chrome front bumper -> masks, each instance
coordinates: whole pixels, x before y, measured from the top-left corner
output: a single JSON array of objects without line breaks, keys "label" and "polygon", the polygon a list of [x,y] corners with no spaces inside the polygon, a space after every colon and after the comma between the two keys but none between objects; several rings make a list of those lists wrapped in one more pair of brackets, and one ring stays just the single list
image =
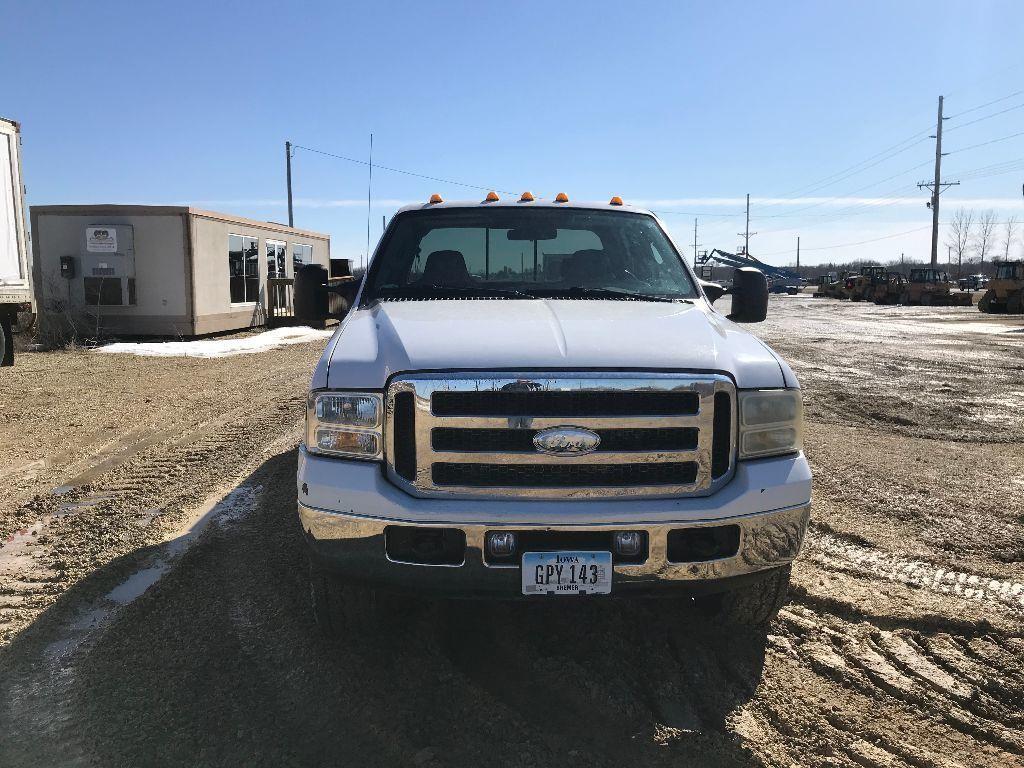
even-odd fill
[{"label": "chrome front bumper", "polygon": [[[442,520],[419,522],[363,516],[320,509],[299,503],[299,516],[315,563],[351,580],[389,589],[427,591],[449,597],[499,597],[512,598],[520,596],[520,567],[488,564],[483,557],[485,533],[495,530],[593,531],[624,530],[644,530],[650,544],[647,560],[640,564],[615,564],[612,593],[662,592],[753,575],[791,562],[798,555],[809,519],[810,503],[751,514],[716,518],[638,524],[627,520],[617,523],[559,525],[446,522]],[[421,565],[390,561],[385,550],[385,528],[392,525],[457,528],[466,534],[465,560],[459,565]],[[739,551],[732,557],[696,563],[670,563],[667,556],[667,538],[670,530],[735,524],[740,527]]]}]

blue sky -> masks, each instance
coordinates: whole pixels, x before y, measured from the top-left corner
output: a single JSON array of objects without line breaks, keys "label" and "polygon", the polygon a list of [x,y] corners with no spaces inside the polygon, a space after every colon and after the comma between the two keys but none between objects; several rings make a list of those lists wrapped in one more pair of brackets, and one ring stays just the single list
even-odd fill
[{"label": "blue sky", "polygon": [[[689,256],[694,213],[699,214],[701,247],[736,248],[743,225],[743,195],[753,195],[751,252],[773,263],[789,263],[799,234],[805,263],[858,258],[927,257],[930,216],[915,182],[930,178],[937,96],[946,94],[948,115],[1000,100],[946,122],[944,177],[965,179],[943,196],[943,221],[959,203],[1024,220],[1024,135],[973,148],[1024,131],[1024,2],[548,3],[206,3],[0,2],[0,114],[23,123],[25,174],[30,204],[97,202],[188,203],[262,219],[286,221],[283,141],[365,160],[373,131],[376,163],[479,186],[440,183],[379,169],[374,172],[373,242],[380,234],[382,216],[437,191],[447,198],[480,198],[488,188],[603,200],[614,194],[659,210]],[[333,255],[357,257],[366,251],[367,167],[298,149],[294,163],[297,226],[331,233]]]}]

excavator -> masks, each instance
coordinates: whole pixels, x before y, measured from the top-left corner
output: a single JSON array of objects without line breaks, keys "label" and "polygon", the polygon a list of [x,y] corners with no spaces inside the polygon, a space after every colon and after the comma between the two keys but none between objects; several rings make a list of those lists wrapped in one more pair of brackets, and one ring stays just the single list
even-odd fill
[{"label": "excavator", "polygon": [[933,268],[915,268],[910,270],[906,284],[902,286],[902,290],[898,303],[905,305],[948,306],[970,306],[972,302],[972,294],[963,292],[953,293],[952,289],[953,285],[950,281],[946,271]]},{"label": "excavator", "polygon": [[978,308],[981,312],[990,313],[999,313],[1020,314],[1024,313],[1024,261],[1007,261],[998,264],[995,278],[989,281],[986,292],[979,301]]}]

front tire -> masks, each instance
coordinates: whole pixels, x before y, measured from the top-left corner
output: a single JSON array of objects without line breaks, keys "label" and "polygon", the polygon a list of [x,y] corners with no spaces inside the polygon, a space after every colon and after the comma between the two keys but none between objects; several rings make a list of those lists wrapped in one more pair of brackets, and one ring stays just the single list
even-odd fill
[{"label": "front tire", "polygon": [[711,623],[734,628],[759,628],[768,625],[776,616],[787,598],[791,571],[791,566],[787,565],[774,570],[766,577],[746,586],[719,594],[699,598],[695,601]]},{"label": "front tire", "polygon": [[987,290],[979,301],[977,306],[980,312],[987,313],[996,313],[996,309],[993,307],[994,293],[992,290]]}]

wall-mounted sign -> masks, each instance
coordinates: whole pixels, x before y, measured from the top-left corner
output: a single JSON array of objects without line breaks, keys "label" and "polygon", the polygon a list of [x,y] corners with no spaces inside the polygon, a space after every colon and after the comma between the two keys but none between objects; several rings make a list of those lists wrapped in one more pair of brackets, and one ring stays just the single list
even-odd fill
[{"label": "wall-mounted sign", "polygon": [[117,231],[112,227],[86,227],[86,247],[88,252],[117,252]]}]

